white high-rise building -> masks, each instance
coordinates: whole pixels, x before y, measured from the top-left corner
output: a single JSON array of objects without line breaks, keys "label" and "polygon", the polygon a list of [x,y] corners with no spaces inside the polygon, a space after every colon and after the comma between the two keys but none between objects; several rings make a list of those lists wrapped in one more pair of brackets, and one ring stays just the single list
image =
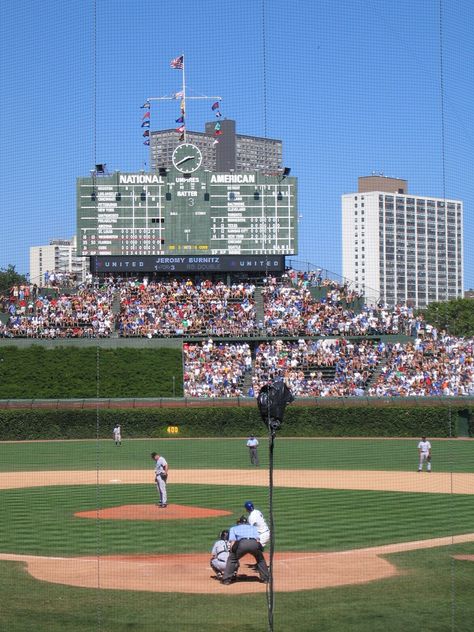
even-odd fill
[{"label": "white high-rise building", "polygon": [[421,308],[432,302],[448,300],[463,297],[463,206],[462,201],[407,194],[407,181],[378,175],[359,178],[358,192],[342,195],[342,232],[343,276],[353,282],[356,289],[363,293],[367,302],[373,304],[380,301],[391,306],[401,302]]},{"label": "white high-rise building", "polygon": [[77,244],[76,235],[70,239],[52,239],[48,245],[30,247],[30,283],[40,286],[45,286],[45,273],[48,277],[52,273],[70,275],[75,278],[78,283],[84,281],[89,268],[89,257],[77,257]]}]

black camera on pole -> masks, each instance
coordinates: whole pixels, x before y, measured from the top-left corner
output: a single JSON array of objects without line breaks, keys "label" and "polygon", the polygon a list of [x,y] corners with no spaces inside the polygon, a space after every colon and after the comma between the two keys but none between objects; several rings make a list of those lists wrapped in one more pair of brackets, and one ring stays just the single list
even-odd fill
[{"label": "black camera on pole", "polygon": [[280,378],[263,386],[260,391],[257,400],[259,411],[262,419],[266,426],[271,430],[273,436],[282,424],[286,405],[294,401],[294,397],[282,378]]}]

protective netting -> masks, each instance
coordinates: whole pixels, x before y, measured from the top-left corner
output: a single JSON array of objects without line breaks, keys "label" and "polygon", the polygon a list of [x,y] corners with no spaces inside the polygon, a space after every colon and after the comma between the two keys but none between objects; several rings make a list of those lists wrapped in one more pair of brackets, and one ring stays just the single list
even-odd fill
[{"label": "protective netting", "polygon": [[[468,289],[473,286],[472,233],[472,5],[432,0],[422,3],[234,1],[136,4],[130,0],[51,1],[1,6],[3,71],[1,75],[3,226],[0,254],[0,628],[11,632],[156,630],[182,632],[206,629],[323,632],[385,630],[462,631],[472,628],[473,508],[474,311]],[[272,405],[278,389],[290,391],[284,406]]]}]

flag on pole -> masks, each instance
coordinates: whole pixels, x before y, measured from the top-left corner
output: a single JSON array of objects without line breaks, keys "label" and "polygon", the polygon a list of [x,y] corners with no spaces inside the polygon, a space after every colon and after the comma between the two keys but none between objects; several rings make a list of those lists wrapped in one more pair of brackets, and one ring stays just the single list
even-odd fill
[{"label": "flag on pole", "polygon": [[151,106],[150,102],[148,101],[147,101],[140,107],[143,108],[149,109]]},{"label": "flag on pole", "polygon": [[150,133],[149,130],[145,130],[143,133],[144,138],[145,137],[149,137]]},{"label": "flag on pole", "polygon": [[177,128],[176,127],[176,131],[180,133],[184,133],[185,127],[183,124],[182,126],[181,126]]},{"label": "flag on pole", "polygon": [[180,116],[175,122],[178,123],[184,123],[184,116]]},{"label": "flag on pole", "polygon": [[148,120],[146,120],[142,122],[141,127],[150,127],[150,121]]},{"label": "flag on pole", "polygon": [[219,109],[220,105],[219,102],[215,102],[211,107],[211,108],[213,111]]},{"label": "flag on pole", "polygon": [[215,116],[219,118],[220,117],[222,117],[222,113],[218,110],[215,112]]},{"label": "flag on pole", "polygon": [[183,69],[184,59],[184,55],[179,56],[179,57],[172,59],[170,63],[170,67],[174,69]]},{"label": "flag on pole", "polygon": [[182,133],[179,137],[179,141],[184,141],[184,133]]},{"label": "flag on pole", "polygon": [[142,119],[149,118],[150,118],[150,112],[146,112],[143,116]]},{"label": "flag on pole", "polygon": [[174,93],[171,95],[173,99],[183,98],[183,92],[181,91]]},{"label": "flag on pole", "polygon": [[220,122],[218,122],[215,124],[215,128],[213,129],[218,130],[222,129],[221,128],[221,126]]},{"label": "flag on pole", "polygon": [[217,136],[220,135],[222,135],[222,131],[220,130],[215,130],[214,134]]},{"label": "flag on pole", "polygon": [[145,140],[143,144],[148,146],[150,145],[150,141],[149,140]]},{"label": "flag on pole", "polygon": [[213,146],[217,145],[219,142],[219,140],[218,139],[214,139],[213,144]]},{"label": "flag on pole", "polygon": [[183,98],[181,101],[180,108],[183,115],[185,112],[185,102]]}]

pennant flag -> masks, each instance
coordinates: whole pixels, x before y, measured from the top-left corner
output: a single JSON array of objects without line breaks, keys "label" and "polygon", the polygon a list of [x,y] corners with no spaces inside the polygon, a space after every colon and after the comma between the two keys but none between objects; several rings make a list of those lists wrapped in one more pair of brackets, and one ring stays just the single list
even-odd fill
[{"label": "pennant flag", "polygon": [[180,107],[181,109],[181,111],[184,115],[185,111],[185,102],[183,98],[181,101]]},{"label": "pennant flag", "polygon": [[173,99],[174,99],[182,98],[184,96],[182,91],[181,91],[174,93],[171,95]]},{"label": "pennant flag", "polygon": [[149,101],[146,101],[141,107],[141,108],[145,108],[149,109],[151,106]]},{"label": "pennant flag", "polygon": [[177,128],[176,129],[177,132],[184,133],[185,127],[183,124],[182,126],[181,126]]},{"label": "pennant flag", "polygon": [[213,146],[217,145],[219,142],[219,140],[218,139],[214,139],[213,144]]},{"label": "pennant flag", "polygon": [[149,137],[150,133],[149,130],[145,130],[143,133],[144,138],[145,137]]},{"label": "pennant flag", "polygon": [[215,112],[215,116],[219,118],[220,117],[222,117],[222,113],[218,110]]},{"label": "pennant flag", "polygon": [[170,67],[174,69],[183,69],[184,59],[184,55],[182,55],[170,61]]},{"label": "pennant flag", "polygon": [[141,127],[150,127],[150,121],[147,120],[142,122]]},{"label": "pennant flag", "polygon": [[184,116],[179,117],[178,120],[177,118],[175,122],[178,123],[184,123]]},{"label": "pennant flag", "polygon": [[219,109],[220,105],[219,102],[215,102],[211,107],[211,108],[213,111]]},{"label": "pennant flag", "polygon": [[150,112],[146,112],[143,116],[142,119],[149,118],[150,118]]},{"label": "pennant flag", "polygon": [[221,130],[217,130],[214,132],[216,136],[218,135],[222,135],[222,131]]},{"label": "pennant flag", "polygon": [[213,129],[217,130],[220,130],[221,126],[220,122],[218,122],[215,124],[215,128]]},{"label": "pennant flag", "polygon": [[145,140],[143,144],[148,146],[150,145],[150,141],[149,140]]},{"label": "pennant flag", "polygon": [[179,141],[184,141],[184,133],[182,133],[179,138]]}]

